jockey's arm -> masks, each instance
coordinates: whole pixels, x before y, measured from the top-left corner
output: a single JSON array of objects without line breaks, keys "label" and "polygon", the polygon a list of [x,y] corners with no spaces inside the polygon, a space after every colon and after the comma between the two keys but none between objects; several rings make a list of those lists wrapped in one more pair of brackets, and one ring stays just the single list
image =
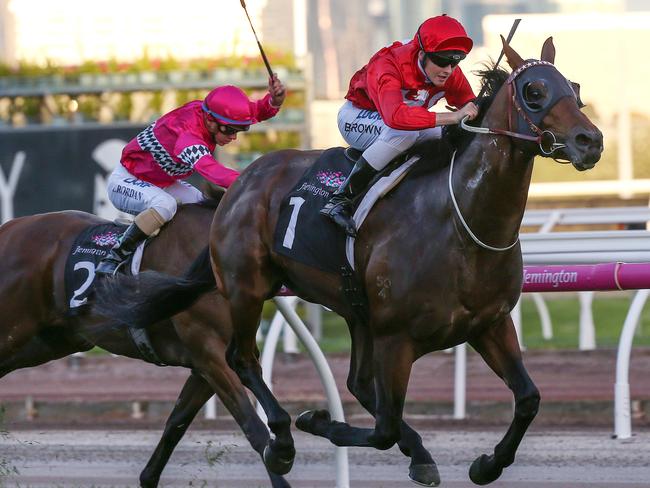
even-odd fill
[{"label": "jockey's arm", "polygon": [[404,103],[401,87],[402,83],[397,69],[393,64],[386,62],[377,62],[368,69],[368,78],[376,77],[376,84],[369,84],[368,89],[370,95],[385,123],[392,128],[402,130],[420,130],[436,126],[436,114],[428,111],[424,106],[409,106]]},{"label": "jockey's arm", "polygon": [[272,105],[272,98],[270,93],[267,93],[264,98],[254,101],[250,101],[251,107],[251,112],[255,121],[256,122],[260,122],[271,118],[276,115],[279,111],[280,107],[276,107]]},{"label": "jockey's arm", "polygon": [[210,155],[205,155],[195,164],[194,169],[208,181],[218,186],[227,188],[236,180],[239,175],[239,172],[223,165]]}]

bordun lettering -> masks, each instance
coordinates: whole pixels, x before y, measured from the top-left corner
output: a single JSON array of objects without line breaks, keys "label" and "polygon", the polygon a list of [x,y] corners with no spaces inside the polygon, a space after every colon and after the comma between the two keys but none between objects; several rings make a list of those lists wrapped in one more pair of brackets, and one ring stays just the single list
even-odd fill
[{"label": "bordun lettering", "polygon": [[124,187],[120,185],[116,185],[113,190],[113,192],[127,196],[127,197],[136,199],[140,201],[142,200],[142,193],[136,190],[126,187]]}]

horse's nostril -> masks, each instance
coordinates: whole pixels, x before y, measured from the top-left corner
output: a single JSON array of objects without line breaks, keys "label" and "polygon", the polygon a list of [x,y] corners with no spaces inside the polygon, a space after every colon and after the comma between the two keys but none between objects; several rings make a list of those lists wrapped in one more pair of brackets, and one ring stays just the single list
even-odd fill
[{"label": "horse's nostril", "polygon": [[577,147],[578,148],[584,151],[589,150],[595,150],[602,151],[602,134],[598,131],[579,130],[575,133],[574,137],[574,141]]},{"label": "horse's nostril", "polygon": [[590,145],[594,142],[594,138],[593,138],[589,135],[585,133],[581,133],[577,135],[576,134],[575,140],[578,145],[582,147],[586,147]]}]

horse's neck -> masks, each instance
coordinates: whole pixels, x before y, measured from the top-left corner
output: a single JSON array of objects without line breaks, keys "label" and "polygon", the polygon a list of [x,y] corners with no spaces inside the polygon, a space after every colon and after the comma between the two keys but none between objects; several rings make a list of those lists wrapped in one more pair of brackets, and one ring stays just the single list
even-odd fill
[{"label": "horse's neck", "polygon": [[[526,203],[532,170],[532,158],[515,147],[510,139],[503,136],[477,135],[470,145],[454,163],[453,188],[461,213],[475,235],[487,244],[496,247],[506,247],[516,240]],[[504,128],[503,123],[489,121],[490,126]]]}]

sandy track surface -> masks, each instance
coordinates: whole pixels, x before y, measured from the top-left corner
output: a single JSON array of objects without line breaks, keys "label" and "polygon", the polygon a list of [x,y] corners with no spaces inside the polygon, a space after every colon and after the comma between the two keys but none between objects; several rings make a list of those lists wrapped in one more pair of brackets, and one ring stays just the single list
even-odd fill
[{"label": "sandy track surface", "polygon": [[[139,474],[158,439],[158,433],[151,431],[109,431],[101,430],[33,431],[17,431],[0,441],[0,461],[7,467],[16,468],[20,474],[4,479],[5,487],[136,487]],[[584,488],[650,487],[650,432],[643,432],[626,441],[612,440],[606,430],[570,431],[538,431],[532,430],[524,440],[514,465],[507,469],[501,479],[490,486],[508,488],[518,487],[533,488]],[[182,441],[163,474],[160,487],[205,486],[231,488],[269,486],[262,463],[239,432],[191,431]],[[444,487],[457,488],[475,486],[468,479],[467,472],[472,460],[483,452],[489,452],[502,435],[502,430],[479,430],[471,432],[423,432],[424,442],[438,463]],[[382,452],[369,449],[349,448],[350,487],[415,487],[407,479],[408,460],[395,448]],[[325,440],[301,433],[295,433],[298,454],[293,470],[287,477],[293,487],[335,487],[334,448]]]}]

